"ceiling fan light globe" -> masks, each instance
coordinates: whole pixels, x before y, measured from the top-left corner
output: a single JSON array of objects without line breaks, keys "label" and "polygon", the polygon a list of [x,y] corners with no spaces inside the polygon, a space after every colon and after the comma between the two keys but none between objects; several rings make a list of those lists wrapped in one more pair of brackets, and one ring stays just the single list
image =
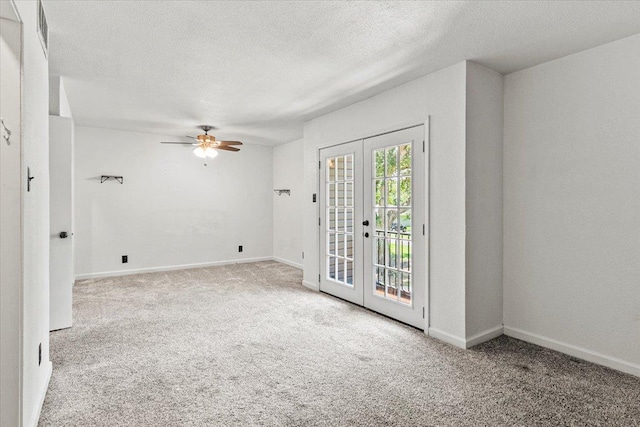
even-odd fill
[{"label": "ceiling fan light globe", "polygon": [[200,158],[206,158],[206,156],[207,156],[205,151],[201,146],[197,146],[193,151],[196,156]]},{"label": "ceiling fan light globe", "polygon": [[214,158],[218,155],[218,151],[211,147],[209,147],[205,150],[205,154],[207,157]]}]

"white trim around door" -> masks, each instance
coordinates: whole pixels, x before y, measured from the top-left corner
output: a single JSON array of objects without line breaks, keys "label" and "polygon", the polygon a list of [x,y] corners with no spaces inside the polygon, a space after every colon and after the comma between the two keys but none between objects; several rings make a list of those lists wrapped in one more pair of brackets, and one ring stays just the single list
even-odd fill
[{"label": "white trim around door", "polygon": [[341,144],[319,149],[319,290],[354,303],[421,329],[427,331],[429,315],[428,283],[429,271],[428,241],[429,183],[428,179],[429,119],[425,123]]}]

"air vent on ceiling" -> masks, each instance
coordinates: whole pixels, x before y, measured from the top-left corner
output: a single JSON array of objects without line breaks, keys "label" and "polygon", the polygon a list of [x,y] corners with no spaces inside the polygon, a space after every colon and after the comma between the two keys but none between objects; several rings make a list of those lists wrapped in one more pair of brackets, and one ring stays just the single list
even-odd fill
[{"label": "air vent on ceiling", "polygon": [[48,55],[48,49],[49,35],[47,19],[45,13],[42,2],[42,0],[39,0],[38,3],[38,28],[37,28],[43,50],[46,58]]}]

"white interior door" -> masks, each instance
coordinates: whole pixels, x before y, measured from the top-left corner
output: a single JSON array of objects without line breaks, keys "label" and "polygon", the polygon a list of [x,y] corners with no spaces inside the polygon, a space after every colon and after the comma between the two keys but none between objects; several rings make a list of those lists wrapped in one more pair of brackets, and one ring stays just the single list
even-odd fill
[{"label": "white interior door", "polygon": [[320,290],[360,305],[363,305],[362,268],[362,230],[359,225],[362,220],[362,141],[356,141],[320,150],[320,157],[320,252]]},{"label": "white interior door", "polygon": [[73,226],[73,154],[74,128],[72,119],[58,116],[49,116],[50,136],[50,223],[51,232],[50,253],[50,330],[55,330],[72,327],[72,293],[74,281]]},{"label": "white interior door", "polygon": [[21,194],[23,186],[21,164],[21,74],[22,28],[16,16],[6,19],[8,9],[13,7],[4,0],[0,6],[0,178],[0,426],[17,426],[21,424],[20,417],[21,396],[20,391],[22,295],[22,205]]},{"label": "white interior door", "polygon": [[426,283],[425,276],[427,259],[425,253],[426,227],[425,220],[424,153],[424,126],[418,126],[364,140],[364,222],[371,224],[365,228],[364,251],[364,306],[370,309],[421,329],[425,329]]},{"label": "white interior door", "polygon": [[424,125],[410,128],[320,150],[320,290],[368,308],[421,329],[425,329],[426,305],[426,225]]}]

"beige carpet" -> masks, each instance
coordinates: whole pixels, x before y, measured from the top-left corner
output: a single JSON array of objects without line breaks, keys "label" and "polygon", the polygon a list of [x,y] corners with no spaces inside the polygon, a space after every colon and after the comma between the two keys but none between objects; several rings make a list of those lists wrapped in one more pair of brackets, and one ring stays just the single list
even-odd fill
[{"label": "beige carpet", "polygon": [[74,327],[51,334],[51,355],[55,369],[40,420],[40,426],[299,426],[374,425],[425,426],[640,425],[640,379],[503,336],[466,352],[425,336],[422,332],[337,299],[302,288],[300,271],[277,262],[247,264],[149,274],[79,282],[74,288]]}]

